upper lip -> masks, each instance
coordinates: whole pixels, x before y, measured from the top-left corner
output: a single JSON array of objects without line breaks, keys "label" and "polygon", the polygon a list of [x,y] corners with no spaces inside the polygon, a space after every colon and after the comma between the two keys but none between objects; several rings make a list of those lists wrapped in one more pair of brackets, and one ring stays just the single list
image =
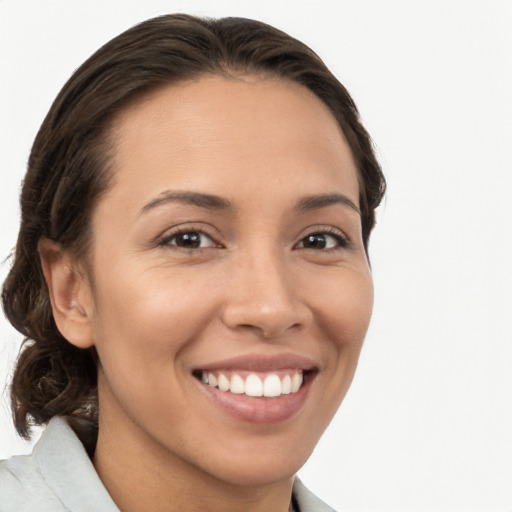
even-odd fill
[{"label": "upper lip", "polygon": [[258,372],[266,372],[287,369],[299,369],[305,371],[316,370],[318,367],[312,359],[295,354],[286,353],[282,354],[264,355],[258,354],[237,356],[230,358],[208,363],[195,369],[205,371],[224,370],[244,370]]}]

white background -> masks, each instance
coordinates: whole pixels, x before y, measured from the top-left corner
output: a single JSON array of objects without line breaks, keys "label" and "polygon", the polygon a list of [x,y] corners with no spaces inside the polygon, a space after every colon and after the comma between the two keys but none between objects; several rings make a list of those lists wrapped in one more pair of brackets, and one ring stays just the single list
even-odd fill
[{"label": "white background", "polygon": [[[512,511],[512,216],[510,205],[512,185],[512,0],[370,0],[292,1],[164,0],[84,1],[0,0],[0,259],[4,261],[15,242],[18,219],[17,196],[31,142],[53,98],[73,70],[104,42],[133,24],[154,15],[178,11],[211,16],[238,15],[267,21],[304,41],[320,54],[354,96],[366,125],[375,140],[390,188],[371,245],[376,293],[375,313],[354,384],[340,411],[301,474],[307,486],[335,508],[346,511]],[[20,338],[2,317],[0,321],[0,389],[11,370],[10,363],[17,353]],[[5,393],[0,402],[0,458],[31,449],[13,434]],[[3,279],[10,264],[4,263],[0,270]]]}]

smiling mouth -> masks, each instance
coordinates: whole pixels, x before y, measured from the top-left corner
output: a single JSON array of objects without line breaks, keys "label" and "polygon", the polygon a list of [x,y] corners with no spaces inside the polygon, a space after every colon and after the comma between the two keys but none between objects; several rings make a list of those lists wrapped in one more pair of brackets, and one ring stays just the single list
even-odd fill
[{"label": "smiling mouth", "polygon": [[291,370],[280,376],[278,373],[263,374],[252,372],[245,375],[240,372],[201,372],[201,378],[202,382],[225,392],[230,392],[236,394],[244,394],[250,397],[260,397],[275,398],[285,394],[296,393],[300,388],[303,382],[303,375],[302,371],[296,370]]},{"label": "smiling mouth", "polygon": [[192,370],[192,375],[203,392],[199,396],[206,397],[209,402],[230,416],[242,421],[254,424],[269,425],[289,420],[297,415],[307,403],[312,383],[320,372],[320,368],[314,360],[295,354],[281,354],[276,355],[246,354],[198,366]]},{"label": "smiling mouth", "polygon": [[277,371],[264,372],[246,371],[226,370],[208,371],[196,370],[193,375],[204,384],[217,389],[223,392],[239,395],[243,395],[254,398],[277,398],[283,395],[296,394],[313,371],[309,370],[295,369],[291,368]]}]

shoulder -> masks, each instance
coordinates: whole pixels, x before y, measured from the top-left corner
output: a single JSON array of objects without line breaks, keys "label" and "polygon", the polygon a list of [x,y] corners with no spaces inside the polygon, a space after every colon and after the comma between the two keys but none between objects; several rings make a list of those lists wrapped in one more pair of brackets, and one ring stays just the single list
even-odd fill
[{"label": "shoulder", "polygon": [[27,456],[17,456],[5,461],[0,461],[0,512],[32,512],[36,510],[40,512],[82,511],[86,512],[119,512],[101,482],[81,442],[63,418],[54,418],[45,429],[32,454]]},{"label": "shoulder", "polygon": [[321,500],[305,487],[298,477],[295,477],[293,488],[293,495],[297,503],[300,512],[335,512],[334,509]]},{"label": "shoulder", "polygon": [[39,455],[40,450],[52,450],[52,446],[58,438],[59,425],[57,420],[43,432],[42,436],[31,455],[16,456],[0,462],[0,512],[19,512],[39,510],[43,512],[51,510],[57,512],[66,510],[44,475],[45,469],[45,463],[42,468]]},{"label": "shoulder", "polygon": [[5,461],[0,461],[0,512],[19,512],[39,510],[43,511],[52,510],[59,512],[64,509],[59,501],[43,479],[41,473],[39,472],[32,456],[17,456]]}]

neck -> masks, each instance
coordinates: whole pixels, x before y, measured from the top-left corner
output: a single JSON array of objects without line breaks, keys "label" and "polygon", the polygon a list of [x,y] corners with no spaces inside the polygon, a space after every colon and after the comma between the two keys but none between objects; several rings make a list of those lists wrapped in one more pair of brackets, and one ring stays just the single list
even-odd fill
[{"label": "neck", "polygon": [[98,439],[93,461],[99,476],[115,503],[122,512],[167,512],[187,510],[201,510],[205,512],[265,512],[269,510],[280,512],[288,512],[292,491],[293,477],[272,484],[254,485],[240,485],[221,480],[171,453],[164,447],[155,441],[140,435],[138,427],[129,423],[114,426],[100,415],[100,425]]}]

